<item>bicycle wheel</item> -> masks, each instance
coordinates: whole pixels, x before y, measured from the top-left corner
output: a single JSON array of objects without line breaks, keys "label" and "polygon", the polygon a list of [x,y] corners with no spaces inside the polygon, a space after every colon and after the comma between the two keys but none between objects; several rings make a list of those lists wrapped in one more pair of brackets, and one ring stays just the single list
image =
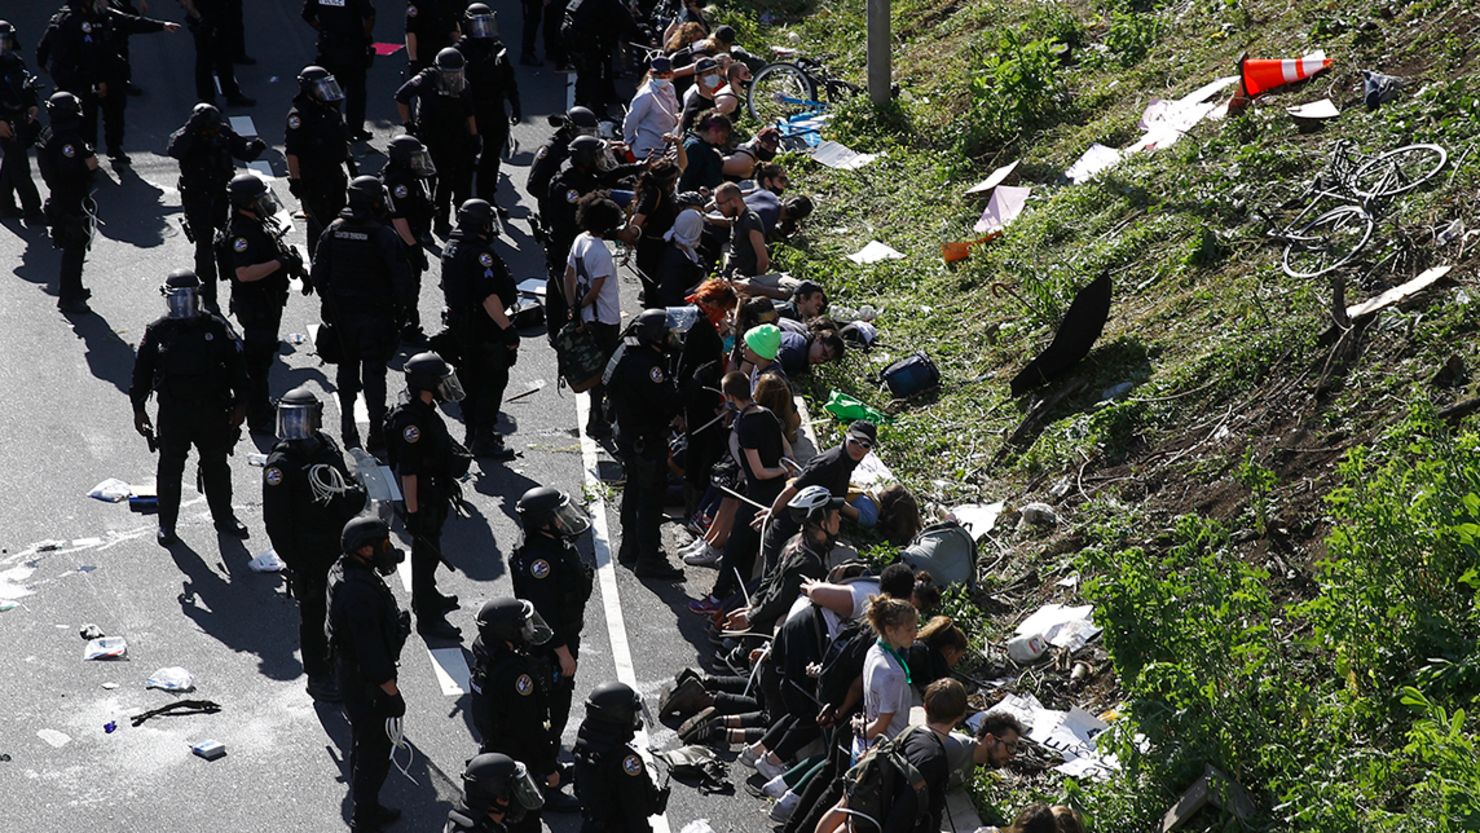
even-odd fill
[{"label": "bicycle wheel", "polygon": [[1297,278],[1316,277],[1337,269],[1353,259],[1365,246],[1373,233],[1374,222],[1370,214],[1359,206],[1347,205],[1327,211],[1294,231],[1283,236],[1288,241],[1283,254],[1282,269],[1287,275]]},{"label": "bicycle wheel", "polygon": [[1438,174],[1447,162],[1447,153],[1442,147],[1432,144],[1415,144],[1398,148],[1381,154],[1361,164],[1352,175],[1350,183],[1352,192],[1367,199],[1388,197],[1404,193],[1417,187]]},{"label": "bicycle wheel", "polygon": [[817,108],[815,81],[801,68],[794,63],[779,62],[766,65],[754,76],[747,94],[747,109],[751,116],[764,126],[769,126],[780,120]]}]

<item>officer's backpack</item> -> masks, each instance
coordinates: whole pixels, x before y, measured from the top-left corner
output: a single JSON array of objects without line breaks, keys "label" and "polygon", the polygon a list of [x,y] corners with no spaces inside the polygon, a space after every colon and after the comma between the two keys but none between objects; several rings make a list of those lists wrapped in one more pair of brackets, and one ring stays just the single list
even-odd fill
[{"label": "officer's backpack", "polygon": [[961,583],[974,587],[976,555],[976,541],[966,529],[955,521],[943,521],[928,526],[917,535],[913,542],[901,551],[899,559],[913,570],[923,570],[930,574],[937,584],[944,586]]},{"label": "officer's backpack", "polygon": [[853,683],[862,675],[867,653],[877,639],[869,624],[863,621],[847,621],[823,653],[817,684],[818,701],[826,706],[836,706],[842,703]]},{"label": "officer's backpack", "polygon": [[940,373],[933,361],[923,352],[918,351],[912,355],[896,361],[885,368],[880,377],[880,382],[887,387],[894,398],[903,399],[939,386],[941,381]]},{"label": "officer's backpack", "polygon": [[923,799],[927,786],[919,770],[905,758],[901,748],[905,739],[915,732],[932,731],[924,727],[911,727],[893,738],[881,740],[866,752],[843,776],[843,786],[852,830],[862,833],[879,833],[883,828],[884,819],[898,789],[906,783],[920,794],[916,804],[916,817],[908,829],[914,829],[928,810],[928,801]]}]

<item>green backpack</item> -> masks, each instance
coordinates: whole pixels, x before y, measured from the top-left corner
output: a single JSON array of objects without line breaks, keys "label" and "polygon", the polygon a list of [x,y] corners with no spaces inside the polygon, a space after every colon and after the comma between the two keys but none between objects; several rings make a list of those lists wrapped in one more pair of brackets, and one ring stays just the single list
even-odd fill
[{"label": "green backpack", "polygon": [[[923,775],[904,756],[902,746],[906,738],[916,731],[932,731],[925,727],[914,726],[892,738],[883,740],[872,747],[844,774],[843,783],[847,804],[845,810],[851,821],[851,829],[860,833],[879,833],[898,787],[902,784],[908,784],[920,794],[927,790]],[[913,820],[917,825],[928,809],[928,802],[923,799],[917,802],[917,817]]]}]

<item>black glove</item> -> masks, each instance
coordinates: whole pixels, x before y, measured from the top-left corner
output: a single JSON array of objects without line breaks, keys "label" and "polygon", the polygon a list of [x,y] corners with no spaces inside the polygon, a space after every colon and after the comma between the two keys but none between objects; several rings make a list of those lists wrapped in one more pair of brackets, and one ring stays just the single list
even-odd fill
[{"label": "black glove", "polygon": [[301,255],[294,249],[290,247],[280,253],[279,259],[283,269],[291,274],[300,274],[304,268],[304,261]]},{"label": "black glove", "polygon": [[426,251],[418,245],[414,245],[409,248],[411,262],[414,267],[421,271],[425,272],[429,267],[429,261]]},{"label": "black glove", "polygon": [[405,516],[405,525],[407,532],[411,534],[413,538],[420,533],[421,519],[421,513],[408,511]]},{"label": "black glove", "polygon": [[520,343],[520,335],[518,331],[511,322],[510,326],[503,329],[500,334],[504,344],[511,350],[517,349]]},{"label": "black glove", "polygon": [[402,695],[398,692],[394,694],[388,694],[382,689],[378,689],[377,704],[379,713],[384,717],[393,718],[403,717],[406,712],[406,704]]},{"label": "black glove", "polygon": [[289,178],[289,190],[291,195],[297,198],[301,199],[303,189],[302,184],[300,179],[295,179]]},{"label": "black glove", "polygon": [[264,152],[267,148],[267,144],[259,138],[254,138],[248,141],[247,150],[250,157],[254,160]]}]

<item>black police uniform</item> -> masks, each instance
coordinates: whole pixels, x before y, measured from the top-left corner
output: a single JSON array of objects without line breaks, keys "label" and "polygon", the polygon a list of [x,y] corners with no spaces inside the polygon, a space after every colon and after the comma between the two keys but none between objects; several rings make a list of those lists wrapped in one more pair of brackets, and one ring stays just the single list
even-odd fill
[{"label": "black police uniform", "polygon": [[348,129],[336,106],[322,104],[301,92],[295,99],[286,121],[284,153],[298,157],[299,180],[290,180],[290,188],[301,203],[306,215],[309,255],[313,258],[324,229],[345,208],[347,184],[346,163],[353,165],[350,155]]},{"label": "black police uniform", "polygon": [[569,145],[577,135],[569,126],[562,126],[537,150],[531,163],[526,182],[526,191],[542,206],[549,192],[550,183],[560,171],[564,163],[569,157]]},{"label": "black police uniform", "polygon": [[215,101],[214,79],[219,78],[221,92],[228,100],[237,101],[243,98],[234,70],[235,54],[232,33],[234,12],[227,0],[194,0],[194,5],[199,17],[187,17],[187,25],[193,37],[196,53],[194,68],[194,79],[197,100],[208,102]]},{"label": "black police uniform", "polygon": [[342,353],[335,375],[341,410],[341,435],[347,448],[359,447],[360,443],[354,415],[354,404],[363,384],[370,424],[369,451],[378,451],[383,443],[381,433],[386,413],[386,363],[394,356],[397,344],[397,323],[411,300],[410,270],[404,245],[394,230],[370,213],[347,209],[324,230],[312,266],[311,279],[322,300],[322,320],[333,325]]},{"label": "black police uniform", "polygon": [[511,115],[515,121],[523,117],[515,73],[504,44],[497,38],[474,38],[463,35],[455,46],[467,59],[466,74],[473,101],[475,118],[483,149],[477,166],[475,196],[494,204],[502,153],[509,136]]},{"label": "black police uniform", "polygon": [[191,318],[161,317],[147,326],[138,348],[130,393],[135,413],[142,412],[151,392],[158,394],[158,445],[157,488],[160,530],[174,531],[181,497],[181,480],[190,446],[194,445],[198,452],[200,476],[212,516],[219,525],[235,518],[231,509],[232,483],[227,458],[239,435],[230,423],[231,412],[245,403],[246,378],[241,341],[223,317],[204,311]]},{"label": "black police uniform", "polygon": [[333,564],[328,577],[326,633],[335,661],[339,687],[352,729],[350,790],[356,822],[365,822],[368,829],[380,829],[372,823],[378,805],[378,794],[390,767],[391,744],[386,731],[386,697],[379,685],[396,678],[399,658],[409,631],[409,618],[398,606],[390,589],[372,567],[356,557],[344,554]]},{"label": "black police uniform", "polygon": [[129,72],[124,50],[127,35],[164,31],[164,21],[127,14],[111,7],[97,12],[87,0],[70,0],[70,5],[53,15],[37,49],[38,65],[46,67],[58,90],[72,92],[82,102],[85,125],[84,132],[91,142],[96,143],[98,114],[101,109],[105,125],[105,140],[110,155],[121,155],[124,135],[125,89]]},{"label": "black police uniform", "polygon": [[643,164],[621,165],[604,172],[583,170],[566,163],[551,181],[539,205],[540,214],[547,233],[547,257],[553,274],[563,275],[571,246],[580,229],[577,224],[577,203],[581,197],[602,189],[611,188],[640,173],[644,168]]},{"label": "black police uniform", "polygon": [[503,824],[484,817],[480,819],[475,819],[470,811],[463,807],[458,808],[449,812],[448,819],[442,833],[506,833],[511,829]]},{"label": "black police uniform", "polygon": [[440,536],[453,502],[461,494],[456,480],[467,472],[471,457],[452,439],[436,406],[415,396],[393,409],[385,418],[388,460],[398,478],[417,476],[418,511],[407,514],[407,530],[413,535],[412,559],[412,608],[419,618],[441,618],[443,597],[436,587],[436,570],[440,562]]},{"label": "black police uniform", "polygon": [[62,250],[59,281],[59,307],[84,303],[91,293],[83,288],[82,274],[86,253],[92,238],[96,204],[89,194],[95,173],[88,163],[95,158],[92,147],[83,138],[80,124],[64,123],[54,125],[42,134],[46,136],[38,153],[38,166],[50,192],[46,199],[44,209],[53,244]]},{"label": "black police uniform", "polygon": [[236,270],[278,259],[282,253],[275,223],[270,219],[265,220],[235,212],[220,239],[218,251],[231,286],[230,309],[242,329],[245,362],[248,378],[247,409],[255,431],[264,423],[270,424],[273,414],[269,393],[269,373],[280,344],[279,335],[282,314],[288,297],[290,277],[286,269],[280,268],[258,280],[247,282],[239,279]]},{"label": "black police uniform", "polygon": [[574,778],[576,791],[582,806],[582,833],[650,833],[649,816],[657,812],[662,804],[658,789],[636,749],[630,742],[631,730],[622,731],[587,717],[580,728],[573,752],[575,763]]},{"label": "black police uniform", "polygon": [[223,125],[215,124],[216,131],[208,135],[203,129],[192,129],[188,123],[171,135],[166,153],[180,162],[179,186],[183,211],[195,248],[195,271],[202,283],[201,294],[205,305],[213,310],[217,308],[217,259],[213,248],[218,234],[226,224],[230,208],[226,188],[235,171],[233,160],[250,161],[256,159],[267,146],[260,138],[246,139]]},{"label": "black police uniform", "polygon": [[0,120],[8,125],[12,136],[0,140],[0,210],[0,214],[16,212],[15,199],[19,199],[19,211],[34,216],[41,208],[40,196],[31,176],[28,152],[38,133],[39,123],[34,119],[39,103],[36,87],[37,80],[18,53],[0,54]]},{"label": "black police uniform", "polygon": [[509,379],[509,369],[516,361],[519,335],[515,327],[501,328],[488,314],[483,304],[490,297],[497,296],[499,304],[507,311],[517,300],[517,288],[506,265],[493,248],[492,242],[459,227],[453,231],[443,252],[442,269],[442,286],[450,328],[460,351],[464,373],[459,376],[467,394],[461,404],[466,428],[466,441],[469,446],[481,438],[495,438],[498,415]]},{"label": "black police uniform", "polygon": [[463,10],[468,3],[457,0],[408,0],[405,15],[405,34],[417,36],[417,56],[414,62],[408,60],[407,77],[411,76],[430,65],[439,51],[451,45]]},{"label": "black police uniform", "polygon": [[366,78],[372,55],[371,33],[376,15],[372,0],[304,0],[302,18],[318,30],[317,55],[315,63],[332,73],[343,88],[345,99],[345,121],[352,136],[363,132],[366,104]]},{"label": "black police uniform", "polygon": [[472,182],[472,160],[477,151],[477,138],[469,133],[468,120],[474,114],[471,90],[466,87],[458,93],[447,90],[439,81],[439,71],[433,67],[419,72],[400,87],[393,96],[396,102],[410,106],[414,103],[416,135],[425,144],[437,171],[434,198],[434,216],[437,224],[446,224],[451,206],[459,206],[469,198]]},{"label": "black police uniform", "polygon": [[622,0],[569,0],[561,29],[562,39],[577,73],[574,95],[575,104],[588,107],[599,114],[616,99],[612,71],[612,63],[617,45],[625,39],[638,35],[639,30],[630,10]]},{"label": "black police uniform", "polygon": [[[291,570],[291,586],[300,610],[300,645],[304,671],[310,678],[325,677],[334,672],[325,635],[326,595],[329,571],[337,557],[342,527],[364,507],[365,493],[355,486],[339,447],[327,434],[317,431],[313,437],[301,440],[280,440],[272,449],[263,467],[263,512],[266,531],[277,554]],[[337,472],[349,489],[338,494],[311,487],[310,477],[324,478],[329,470]]]},{"label": "black police uniform", "polygon": [[626,477],[622,497],[620,562],[663,561],[660,534],[666,479],[667,434],[671,419],[680,410],[681,402],[674,382],[667,368],[665,355],[649,347],[629,346],[617,364],[607,388],[616,405],[617,444],[623,460]]},{"label": "black police uniform", "polygon": [[404,324],[409,334],[420,327],[420,317],[418,309],[422,275],[429,264],[423,246],[431,242],[432,204],[426,178],[419,176],[408,167],[389,162],[381,175],[388,194],[388,208],[391,220],[404,219],[417,243],[408,247],[408,258],[412,284],[411,303],[404,311]]},{"label": "black police uniform", "polygon": [[558,744],[568,721],[575,680],[559,674],[559,665],[553,651],[564,644],[574,657],[578,657],[580,638],[584,625],[585,608],[593,589],[593,570],[583,562],[576,548],[563,538],[554,538],[539,532],[533,532],[509,555],[509,568],[515,596],[531,603],[553,631],[553,638],[542,648],[548,652],[552,671],[549,709],[551,742]]},{"label": "black police uniform", "polygon": [[560,30],[563,20],[563,4],[557,0],[521,0],[522,10],[522,50],[521,61],[528,65],[538,65],[535,49],[537,36],[542,20],[544,24],[543,40],[546,59],[557,66],[565,64],[567,57]]},{"label": "black police uniform", "polygon": [[[550,680],[543,678],[544,664],[536,661],[522,651],[502,645],[489,646],[478,636],[473,644],[474,666],[470,678],[473,720],[480,738],[480,753],[496,752],[504,754],[524,764],[538,783],[543,783],[549,774],[557,770],[558,744],[545,727],[550,719]],[[540,812],[528,812],[519,824],[506,825],[510,831],[541,831]]]}]

